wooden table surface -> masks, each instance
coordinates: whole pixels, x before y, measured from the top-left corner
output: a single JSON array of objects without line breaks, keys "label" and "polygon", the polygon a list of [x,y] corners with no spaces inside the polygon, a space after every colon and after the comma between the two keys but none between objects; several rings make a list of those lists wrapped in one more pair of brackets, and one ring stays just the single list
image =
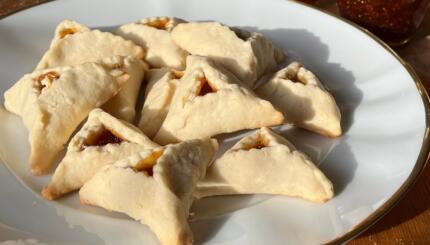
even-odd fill
[{"label": "wooden table surface", "polygon": [[[429,163],[416,183],[402,201],[388,214],[377,223],[350,243],[358,245],[361,244],[430,244],[430,165]],[[0,18],[21,9],[35,5],[46,0],[0,0]],[[430,35],[430,13],[428,13],[421,28],[413,41],[406,46],[395,49],[401,56],[405,56],[406,51],[418,40],[426,35]],[[333,0],[323,0],[316,6],[331,11],[329,12],[338,13]],[[426,76],[420,74],[427,91],[430,92],[430,80],[428,75]]]}]

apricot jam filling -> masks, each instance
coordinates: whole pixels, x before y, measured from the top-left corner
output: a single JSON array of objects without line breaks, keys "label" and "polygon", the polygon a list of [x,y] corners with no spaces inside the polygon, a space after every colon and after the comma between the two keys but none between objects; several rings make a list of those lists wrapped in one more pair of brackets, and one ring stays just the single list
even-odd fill
[{"label": "apricot jam filling", "polygon": [[104,146],[108,144],[119,144],[123,142],[124,140],[119,135],[112,131],[105,128],[91,137],[90,137],[85,140],[83,144],[84,147],[99,146]]},{"label": "apricot jam filling", "polygon": [[197,96],[203,96],[210,93],[214,93],[218,90],[212,86],[211,85],[206,78],[207,77],[202,77],[200,80],[200,85],[197,94]]},{"label": "apricot jam filling", "polygon": [[60,39],[62,39],[68,35],[72,35],[72,34],[76,33],[76,30],[71,28],[66,28],[61,30],[60,29],[59,35]]},{"label": "apricot jam filling", "polygon": [[145,25],[161,30],[167,30],[167,25],[169,21],[168,19],[165,19],[161,20],[153,20],[146,23],[145,24]]},{"label": "apricot jam filling", "polygon": [[289,80],[295,83],[301,83],[305,84],[300,78],[299,80],[298,74],[294,72],[290,71],[292,70],[288,70],[281,76],[279,77],[282,79]]},{"label": "apricot jam filling", "polygon": [[153,176],[153,168],[156,164],[158,160],[163,154],[163,150],[158,150],[160,151],[155,151],[150,154],[149,156],[144,159],[141,160],[137,165],[133,167],[134,170],[138,172],[143,172],[149,176]]},{"label": "apricot jam filling", "polygon": [[267,139],[262,136],[259,136],[259,137],[256,141],[251,143],[243,148],[245,150],[257,149],[261,149],[269,146],[269,143]]},{"label": "apricot jam filling", "polygon": [[175,70],[171,70],[170,72],[172,76],[174,79],[178,79],[182,78],[182,77],[184,74],[184,72],[182,71]]},{"label": "apricot jam filling", "polygon": [[53,71],[51,71],[41,75],[35,79],[35,87],[40,91],[42,91],[45,87],[49,86],[48,87],[52,84],[52,82],[60,78],[60,76],[57,72]]}]

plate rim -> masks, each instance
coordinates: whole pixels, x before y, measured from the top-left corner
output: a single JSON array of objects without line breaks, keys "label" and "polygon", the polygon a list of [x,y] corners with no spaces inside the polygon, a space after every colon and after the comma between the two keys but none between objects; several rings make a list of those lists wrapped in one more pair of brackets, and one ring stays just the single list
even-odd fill
[{"label": "plate rim", "polygon": [[[353,227],[348,231],[323,244],[343,244],[353,239],[371,227],[392,210],[405,196],[412,188],[419,178],[427,164],[427,162],[430,158],[430,98],[420,78],[413,67],[396,53],[392,48],[378,37],[365,28],[351,21],[326,10],[324,10],[310,4],[305,3],[298,0],[290,0],[290,2],[307,7],[334,18],[356,29],[369,37],[383,48],[397,60],[406,70],[413,80],[416,86],[418,92],[424,105],[425,117],[425,121],[426,125],[422,145],[413,169],[410,174],[400,187],[396,190],[392,196],[382,204],[379,208],[374,211],[362,221]],[[52,2],[55,0],[41,0],[33,4],[15,10],[1,17],[0,16],[0,21],[5,18],[28,9]],[[0,154],[0,161],[4,163],[3,157]]]},{"label": "plate rim", "polygon": [[411,189],[417,181],[427,164],[427,162],[430,158],[430,98],[420,78],[413,67],[405,60],[401,57],[385,42],[365,28],[347,19],[326,10],[324,10],[310,4],[305,3],[298,0],[291,0],[292,2],[315,10],[332,17],[351,26],[369,37],[392,55],[406,70],[414,81],[415,85],[424,105],[425,119],[426,126],[420,151],[416,162],[409,176],[387,201],[384,202],[379,208],[374,211],[365,219],[343,234],[323,244],[343,244],[353,239],[371,227],[392,210],[405,196]]}]

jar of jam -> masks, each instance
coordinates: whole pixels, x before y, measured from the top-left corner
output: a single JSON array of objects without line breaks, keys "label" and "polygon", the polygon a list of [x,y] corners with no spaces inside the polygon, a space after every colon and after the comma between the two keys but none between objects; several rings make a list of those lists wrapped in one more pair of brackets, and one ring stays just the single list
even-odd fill
[{"label": "jar of jam", "polygon": [[337,4],[341,15],[351,20],[364,27],[378,36],[392,46],[397,46],[406,43],[414,33],[415,33],[422,21],[430,4],[430,0],[337,0]]}]

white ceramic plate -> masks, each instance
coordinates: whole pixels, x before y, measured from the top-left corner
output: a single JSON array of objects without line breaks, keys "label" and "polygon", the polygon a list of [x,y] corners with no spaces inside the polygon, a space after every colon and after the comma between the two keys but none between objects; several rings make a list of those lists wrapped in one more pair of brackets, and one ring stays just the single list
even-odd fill
[{"label": "white ceramic plate", "polygon": [[[211,198],[196,202],[193,208],[198,218],[191,224],[197,244],[315,244],[325,242],[342,242],[361,232],[389,210],[401,197],[422,169],[429,151],[426,111],[428,107],[427,98],[415,74],[386,47],[364,32],[337,18],[297,3],[278,0],[188,0],[184,1],[160,0],[107,1],[103,0],[83,1],[69,0],[51,2],[15,14],[0,21],[0,92],[2,93],[24,74],[32,70],[49,44],[56,24],[65,19],[73,19],[95,28],[107,29],[148,16],[175,16],[190,20],[215,20],[263,33],[286,52],[290,58],[301,61],[314,71],[334,94],[343,114],[342,123],[346,133],[338,139],[328,139],[300,130],[283,127],[278,130],[302,150],[308,153],[334,183],[336,195],[334,199],[321,205],[286,197],[252,196]],[[33,238],[45,243],[62,244],[155,244],[156,238],[146,227],[119,214],[106,212],[97,208],[79,205],[75,194],[55,202],[41,200],[39,192],[50,176],[36,177],[30,175],[26,163],[29,150],[26,131],[20,119],[1,108],[0,113],[0,155],[4,164],[0,164],[0,241]],[[229,146],[238,138],[225,138],[224,145]]]}]

